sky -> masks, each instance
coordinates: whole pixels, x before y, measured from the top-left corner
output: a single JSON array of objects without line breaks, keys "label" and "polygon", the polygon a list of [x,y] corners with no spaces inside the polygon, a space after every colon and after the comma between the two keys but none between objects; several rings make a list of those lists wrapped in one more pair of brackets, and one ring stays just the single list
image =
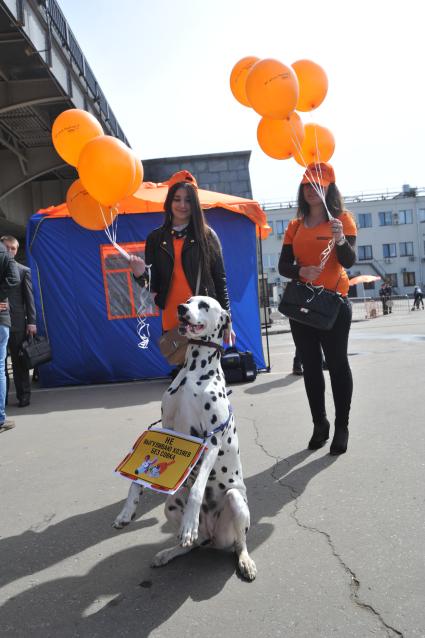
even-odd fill
[{"label": "sky", "polygon": [[303,170],[294,160],[275,160],[266,156],[258,146],[256,131],[260,116],[234,99],[229,88],[230,73],[235,63],[243,57],[275,58],[288,65],[300,59],[310,59],[324,68],[330,81],[327,97],[319,108],[302,116],[304,122],[314,122],[331,129],[336,141],[336,149],[331,161],[336,173],[336,181],[343,195],[399,191],[404,183],[414,187],[425,187],[425,119],[424,29],[425,5],[422,0],[355,0],[213,0],[89,0],[57,0],[130,144],[141,159],[251,150],[250,171],[253,197],[262,203],[294,200]]}]

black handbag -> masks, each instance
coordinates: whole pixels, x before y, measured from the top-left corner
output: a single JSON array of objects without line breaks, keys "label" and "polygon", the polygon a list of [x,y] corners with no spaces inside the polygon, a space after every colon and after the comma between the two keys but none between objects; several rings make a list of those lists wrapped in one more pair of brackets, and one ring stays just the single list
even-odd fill
[{"label": "black handbag", "polygon": [[242,382],[251,382],[255,380],[257,375],[257,368],[252,353],[248,351],[246,352],[239,352],[236,347],[228,347],[225,351],[221,359],[221,363],[226,382],[228,384]]},{"label": "black handbag", "polygon": [[338,315],[343,299],[339,293],[325,289],[321,286],[315,286],[292,280],[287,285],[278,308],[280,312],[290,319],[321,330],[328,330],[332,329]]},{"label": "black handbag", "polygon": [[52,357],[50,345],[47,337],[38,335],[28,337],[28,339],[22,343],[19,353],[19,355],[28,369],[32,369],[50,361],[51,361]]}]

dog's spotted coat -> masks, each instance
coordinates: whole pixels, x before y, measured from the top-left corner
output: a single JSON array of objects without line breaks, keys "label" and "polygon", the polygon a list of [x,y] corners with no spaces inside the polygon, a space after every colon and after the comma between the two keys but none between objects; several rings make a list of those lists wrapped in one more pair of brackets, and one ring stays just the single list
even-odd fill
[{"label": "dog's spotted coat", "polygon": [[[239,558],[238,566],[242,574],[249,580],[253,580],[257,574],[255,564],[248,554],[246,546],[246,534],[249,528],[249,512],[239,450],[239,444],[235,422],[227,396],[224,377],[221,367],[219,350],[210,344],[221,344],[224,331],[229,323],[228,315],[215,300],[208,297],[195,296],[178,308],[180,321],[185,326],[187,335],[201,343],[189,345],[184,365],[162,397],[162,423],[164,427],[202,438],[207,437],[208,449],[178,492],[168,497],[165,506],[166,517],[178,528],[179,545],[159,553],[154,560],[154,566],[163,565],[175,557],[190,550],[193,546],[207,544],[224,549],[234,548]],[[115,527],[126,525],[134,518],[141,489],[138,484],[132,483],[126,505],[115,521]]]}]

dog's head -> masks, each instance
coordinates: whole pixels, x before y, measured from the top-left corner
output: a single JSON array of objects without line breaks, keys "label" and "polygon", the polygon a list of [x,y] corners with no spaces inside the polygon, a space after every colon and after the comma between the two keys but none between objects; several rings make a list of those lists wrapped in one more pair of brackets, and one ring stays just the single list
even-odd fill
[{"label": "dog's head", "polygon": [[229,315],[216,300],[210,297],[202,296],[194,296],[189,299],[187,303],[178,305],[179,329],[180,333],[188,337],[221,343],[224,331],[228,326],[230,322]]}]

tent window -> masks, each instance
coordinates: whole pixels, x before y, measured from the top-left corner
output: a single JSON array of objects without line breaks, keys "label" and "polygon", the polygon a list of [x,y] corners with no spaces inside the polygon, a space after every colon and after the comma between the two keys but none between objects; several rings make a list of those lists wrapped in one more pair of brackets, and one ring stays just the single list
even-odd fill
[{"label": "tent window", "polygon": [[[125,258],[121,256],[113,246],[108,244],[100,246],[102,268],[108,319],[112,320],[117,319],[125,319],[137,317],[142,289],[134,280],[131,271]],[[145,242],[133,242],[131,243],[121,243],[122,247],[130,254],[134,254],[144,258]],[[143,313],[143,316],[159,316],[159,309],[155,306],[152,295],[150,295],[151,301],[147,311]]]}]

